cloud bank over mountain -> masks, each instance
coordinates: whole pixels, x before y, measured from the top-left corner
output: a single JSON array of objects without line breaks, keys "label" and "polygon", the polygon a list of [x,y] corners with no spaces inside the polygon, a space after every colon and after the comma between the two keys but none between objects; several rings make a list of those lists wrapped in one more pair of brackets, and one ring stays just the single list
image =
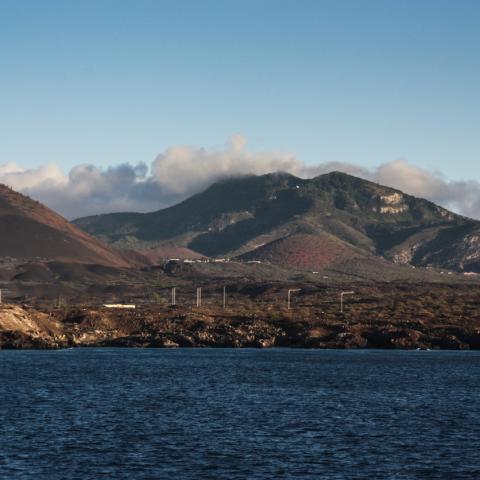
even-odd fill
[{"label": "cloud bank over mountain", "polygon": [[168,206],[204,189],[221,178],[246,174],[263,174],[278,171],[285,171],[304,178],[308,178],[335,170],[351,174],[402,190],[416,196],[426,198],[462,214],[480,219],[480,183],[474,180],[458,181],[448,181],[440,173],[423,170],[403,160],[395,160],[371,169],[347,163],[329,162],[316,165],[307,165],[292,154],[275,151],[256,152],[248,149],[246,139],[237,134],[229,140],[223,149],[209,149],[185,145],[172,147],[156,157],[149,168],[144,162],[136,165],[124,164],[102,169],[93,165],[84,164],[76,166],[66,174],[56,165],[50,164],[31,169],[24,168],[14,163],[0,164],[0,182],[5,184],[42,202],[70,219],[93,214],[126,211],[151,211]]}]

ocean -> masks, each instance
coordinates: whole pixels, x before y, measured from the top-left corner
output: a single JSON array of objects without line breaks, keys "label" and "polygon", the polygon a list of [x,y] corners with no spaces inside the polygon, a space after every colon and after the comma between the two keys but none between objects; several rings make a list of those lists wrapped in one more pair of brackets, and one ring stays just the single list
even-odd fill
[{"label": "ocean", "polygon": [[49,351],[0,351],[0,479],[299,479],[480,479],[480,352],[462,351],[404,351],[265,349],[108,349],[104,348]]}]

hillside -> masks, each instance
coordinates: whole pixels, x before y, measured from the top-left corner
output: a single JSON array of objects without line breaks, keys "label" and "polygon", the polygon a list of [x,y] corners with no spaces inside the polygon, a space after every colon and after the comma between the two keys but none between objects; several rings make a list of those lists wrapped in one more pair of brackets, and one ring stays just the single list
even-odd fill
[{"label": "hillside", "polygon": [[238,258],[249,261],[259,261],[273,263],[281,263],[286,267],[315,271],[324,269],[347,260],[364,258],[366,255],[358,249],[353,248],[344,242],[339,241],[338,238],[323,234],[317,234],[297,233],[273,241],[252,251],[245,253]]},{"label": "hillside", "polygon": [[311,269],[321,265],[345,261],[353,257],[380,257],[398,263],[407,263],[417,266],[430,266],[461,271],[480,271],[480,222],[462,217],[428,201],[405,194],[400,191],[339,172],[333,172],[306,180],[284,173],[233,178],[218,182],[205,191],[169,208],[150,213],[121,213],[89,217],[78,219],[75,223],[87,232],[118,247],[139,250],[161,247],[165,245],[185,248],[209,257],[237,257],[262,260]]},{"label": "hillside", "polygon": [[89,235],[54,212],[37,202],[12,190],[4,185],[0,184],[0,257],[8,257],[14,260],[53,260],[78,263],[106,265],[117,267],[125,267],[131,265],[127,256],[118,252]]}]

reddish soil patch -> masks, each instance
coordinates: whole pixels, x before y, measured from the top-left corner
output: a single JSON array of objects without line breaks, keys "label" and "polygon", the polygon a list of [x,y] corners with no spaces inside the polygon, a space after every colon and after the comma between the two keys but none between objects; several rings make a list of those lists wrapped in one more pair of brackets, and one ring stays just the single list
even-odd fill
[{"label": "reddish soil patch", "polygon": [[123,255],[82,231],[62,217],[43,205],[0,184],[0,255],[25,259],[39,258],[84,263],[93,263],[118,267],[128,267],[133,263]]},{"label": "reddish soil patch", "polygon": [[247,260],[257,260],[282,265],[287,265],[298,269],[309,270],[318,270],[344,261],[360,255],[352,248],[341,242],[327,235],[295,234],[284,238],[274,241],[251,252],[244,254],[240,258]]}]

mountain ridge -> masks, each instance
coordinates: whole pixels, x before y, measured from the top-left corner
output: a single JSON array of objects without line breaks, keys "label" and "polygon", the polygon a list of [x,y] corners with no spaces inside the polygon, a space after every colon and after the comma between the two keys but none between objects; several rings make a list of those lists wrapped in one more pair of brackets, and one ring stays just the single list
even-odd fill
[{"label": "mountain ridge", "polygon": [[415,266],[433,266],[460,271],[480,271],[480,222],[456,214],[427,200],[406,194],[399,190],[340,172],[336,171],[309,179],[302,179],[284,172],[256,176],[252,175],[228,178],[215,183],[204,191],[195,195],[172,207],[148,213],[117,213],[77,219],[74,223],[89,233],[117,247],[144,250],[151,248],[159,249],[167,245],[185,248],[209,257],[235,257],[247,254],[252,257],[257,249],[271,242],[306,233],[315,236],[329,235],[333,242],[361,250],[366,256],[373,255],[397,263],[409,263]]}]

